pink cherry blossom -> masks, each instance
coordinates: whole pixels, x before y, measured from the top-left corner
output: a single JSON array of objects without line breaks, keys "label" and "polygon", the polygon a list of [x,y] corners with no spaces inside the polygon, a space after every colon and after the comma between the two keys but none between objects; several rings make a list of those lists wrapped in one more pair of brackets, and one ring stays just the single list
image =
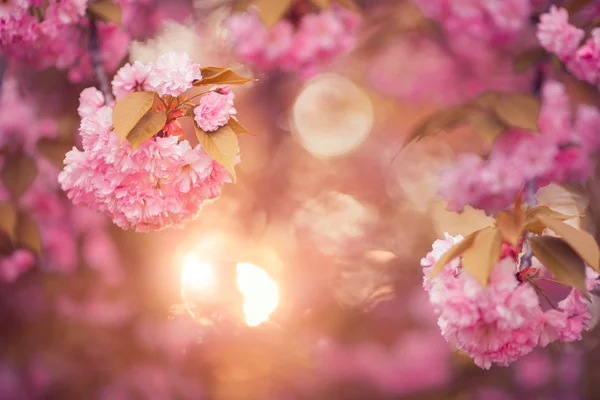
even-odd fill
[{"label": "pink cherry blossom", "polygon": [[95,114],[99,109],[105,105],[105,101],[104,96],[97,88],[93,87],[89,87],[82,91],[79,98],[80,104],[77,110],[80,117],[83,118]]},{"label": "pink cherry blossom", "polygon": [[548,51],[556,54],[563,60],[568,60],[575,52],[584,35],[584,31],[575,27],[569,23],[569,17],[568,13],[565,9],[552,6],[549,12],[540,16],[540,22],[538,25],[537,37],[541,45]]},{"label": "pink cherry blossom", "polygon": [[139,88],[146,90],[148,90],[149,86],[146,82],[148,78],[150,71],[149,67],[137,61],[132,64],[128,63],[119,69],[112,82],[113,94],[117,100],[128,94],[135,92]]},{"label": "pink cherry blossom", "polygon": [[[554,309],[544,312],[535,289],[527,282],[520,282],[516,275],[518,267],[511,257],[500,260],[492,270],[487,288],[483,288],[470,274],[459,267],[459,274],[454,262],[444,268],[436,278],[430,279],[431,272],[438,259],[460,239],[446,235],[446,239],[434,241],[434,249],[422,259],[421,264],[424,268],[424,288],[437,315],[442,334],[447,340],[468,353],[480,368],[489,369],[493,363],[505,367],[539,346],[543,347],[556,340],[567,342],[579,340],[583,331],[587,329],[590,316],[586,301],[581,293],[575,289]],[[589,291],[596,286],[598,274],[588,268],[587,274]]]},{"label": "pink cherry blossom", "polygon": [[182,93],[191,88],[194,80],[198,80],[202,78],[199,65],[193,62],[187,54],[182,52],[177,53],[171,52],[163,55],[158,58],[156,62],[152,64],[146,81],[149,89],[155,91],[162,96],[166,94],[173,96],[177,96]]},{"label": "pink cherry blossom", "polygon": [[217,93],[219,92],[210,92],[200,98],[199,105],[194,110],[194,119],[200,129],[207,132],[216,131],[218,128],[227,124],[232,113],[235,113],[232,100],[233,92],[230,91],[228,95]]},{"label": "pink cherry blossom", "polygon": [[596,84],[600,76],[600,29],[597,28],[592,30],[591,37],[587,39],[583,45],[579,47],[568,61],[567,65],[567,69],[577,77],[590,83]]}]

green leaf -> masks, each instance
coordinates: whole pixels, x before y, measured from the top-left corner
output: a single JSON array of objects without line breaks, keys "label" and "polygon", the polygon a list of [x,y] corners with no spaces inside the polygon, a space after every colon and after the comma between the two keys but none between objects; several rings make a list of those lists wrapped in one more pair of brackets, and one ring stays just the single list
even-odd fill
[{"label": "green leaf", "polygon": [[493,227],[488,227],[479,231],[472,245],[464,253],[462,259],[462,263],[464,270],[471,274],[475,279],[481,283],[483,287],[486,287],[492,270],[499,260],[501,253],[502,240],[503,238],[500,230]]},{"label": "green leaf", "polygon": [[15,236],[17,221],[17,212],[14,206],[7,202],[0,202],[0,232],[7,236],[11,241],[15,241]]},{"label": "green leaf", "polygon": [[145,141],[157,134],[165,126],[167,118],[166,114],[163,110],[158,112],[150,111],[145,114],[127,135],[127,139],[131,144],[134,151]]},{"label": "green leaf", "polygon": [[540,100],[536,97],[524,94],[503,94],[493,105],[493,110],[499,119],[510,128],[527,130],[534,132],[539,132],[538,120],[541,106]]},{"label": "green leaf", "polygon": [[88,2],[87,11],[94,19],[103,21],[108,22],[113,22],[117,24],[117,25],[121,25],[121,7],[112,0],[99,0],[97,1],[92,1]]},{"label": "green leaf", "polygon": [[581,257],[563,240],[557,237],[545,236],[537,236],[529,239],[529,243],[534,255],[557,280],[565,284],[573,287],[577,289],[589,298],[589,294],[586,285],[586,270],[585,264]]},{"label": "green leaf", "polygon": [[232,129],[235,134],[247,134],[254,135],[243,126],[242,126],[236,118],[232,117],[230,117],[228,124],[228,126]]},{"label": "green leaf", "polygon": [[28,249],[41,256],[42,251],[42,246],[41,235],[37,224],[28,216],[21,214],[18,219],[16,230],[16,239],[15,241],[16,247]]},{"label": "green leaf", "polygon": [[156,92],[136,92],[128,95],[119,100],[116,104],[113,111],[113,126],[115,130],[119,135],[122,141],[128,136],[131,131],[142,118],[151,108],[156,96]]},{"label": "green leaf", "polygon": [[213,159],[227,169],[230,173],[234,182],[236,181],[236,176],[234,166],[239,150],[239,146],[236,134],[230,127],[226,125],[213,132],[205,132],[195,125],[195,132],[200,144],[206,153]]},{"label": "green leaf", "polygon": [[4,164],[1,172],[2,180],[5,186],[15,200],[19,199],[34,181],[38,171],[36,160],[26,154],[7,154],[4,159]]},{"label": "green leaf", "polygon": [[466,237],[461,241],[456,244],[443,254],[434,266],[434,268],[428,279],[433,279],[438,274],[442,271],[445,266],[456,258],[460,256],[468,250],[472,246],[475,241],[476,237],[480,231],[476,231]]},{"label": "green leaf", "polygon": [[595,270],[600,272],[600,250],[593,236],[587,232],[575,228],[561,221],[540,214],[535,217],[542,225],[551,230],[561,237],[562,237],[565,242],[570,245],[575,252],[591,267]]},{"label": "green leaf", "polygon": [[211,67],[201,68],[202,79],[194,83],[195,86],[204,85],[241,85],[250,82],[254,81],[254,79],[245,78],[240,76],[229,68]]}]

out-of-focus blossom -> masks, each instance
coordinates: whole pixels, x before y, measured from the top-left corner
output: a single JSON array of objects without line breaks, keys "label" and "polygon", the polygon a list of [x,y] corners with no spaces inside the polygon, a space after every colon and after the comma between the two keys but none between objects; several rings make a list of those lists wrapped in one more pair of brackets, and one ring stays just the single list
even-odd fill
[{"label": "out-of-focus blossom", "polygon": [[548,12],[540,16],[540,22],[538,25],[537,37],[541,45],[548,51],[556,54],[564,61],[569,59],[575,52],[584,36],[584,31],[570,24],[568,20],[569,18],[568,13],[565,9],[552,6]]},{"label": "out-of-focus blossom", "polygon": [[452,375],[450,367],[450,353],[445,347],[444,341],[434,334],[414,331],[403,334],[395,343],[391,349],[387,349],[380,345],[368,341],[352,346],[339,344],[329,340],[320,344],[318,353],[319,371],[330,379],[337,381],[355,382],[359,381],[375,388],[382,393],[392,396],[413,393],[443,386],[449,382]]},{"label": "out-of-focus blossom", "polygon": [[275,70],[294,71],[299,71],[306,77],[310,76],[340,55],[349,52],[354,46],[356,33],[360,20],[359,15],[342,7],[333,7],[314,14],[307,14],[302,16],[296,28],[289,20],[281,20],[269,29],[263,24],[260,18],[254,11],[250,11],[232,16],[226,20],[226,26],[229,31],[231,40],[238,55],[243,61],[267,72]]},{"label": "out-of-focus blossom", "polygon": [[426,16],[440,22],[450,35],[469,35],[496,44],[502,44],[513,39],[527,26],[532,10],[530,0],[483,0],[479,1],[467,0],[414,0]]},{"label": "out-of-focus blossom", "polygon": [[[85,14],[87,3],[81,0],[51,1],[45,5],[35,0],[18,0],[0,6],[0,42],[3,52],[7,56],[40,68],[54,67],[69,70],[69,79],[73,82],[79,82],[92,76],[92,68],[90,48],[90,23]],[[105,68],[109,71],[114,71],[126,53],[129,39],[127,34],[122,32],[115,24],[99,23],[97,30],[100,56]]]},{"label": "out-of-focus blossom", "polygon": [[[449,48],[427,35],[412,34],[397,38],[383,48],[373,59],[368,71],[370,81],[377,90],[400,99],[424,103],[453,104],[478,95],[487,90],[518,90],[527,87],[530,81],[529,74],[514,74],[511,59],[494,47],[470,37],[449,37]],[[410,62],[397,62],[410,59]]]},{"label": "out-of-focus blossom", "polygon": [[[454,262],[445,266],[441,273],[433,279],[429,279],[436,261],[449,249],[460,239],[446,235],[446,239],[434,241],[434,250],[426,255],[420,263],[424,268],[424,288],[428,292],[430,301],[437,315],[442,334],[447,340],[468,353],[481,368],[488,369],[494,364],[506,367],[539,346],[544,347],[557,340],[565,342],[573,342],[581,339],[581,333],[587,329],[591,317],[586,301],[578,290],[572,289],[569,295],[558,304],[558,308],[547,311],[543,310],[536,290],[527,282],[520,282],[517,278],[517,266],[513,257],[506,257],[499,261],[492,270],[488,286],[484,289],[478,281]],[[591,268],[587,268],[588,290],[592,289],[598,284],[597,280],[598,275]]]},{"label": "out-of-focus blossom", "polygon": [[543,86],[542,105],[539,121],[541,135],[523,131],[511,131],[503,135],[495,142],[488,160],[484,161],[474,154],[466,154],[459,156],[455,164],[440,172],[439,194],[448,202],[448,208],[453,211],[460,211],[467,205],[482,209],[491,215],[507,207],[514,199],[524,183],[534,181],[537,185],[536,189],[552,183],[581,182],[591,176],[594,164],[593,154],[597,151],[600,133],[597,123],[600,119],[600,112],[592,106],[580,106],[573,118],[568,105],[568,98],[562,85],[554,81],[549,81]]},{"label": "out-of-focus blossom", "polygon": [[15,280],[23,273],[35,264],[35,256],[30,251],[22,249],[18,249],[9,256],[4,258],[0,258],[0,280],[7,282],[11,282]]}]

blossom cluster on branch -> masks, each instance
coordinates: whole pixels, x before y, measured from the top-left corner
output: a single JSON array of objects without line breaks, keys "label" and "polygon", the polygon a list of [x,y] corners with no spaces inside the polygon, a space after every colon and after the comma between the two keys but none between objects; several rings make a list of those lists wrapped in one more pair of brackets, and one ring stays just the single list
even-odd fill
[{"label": "blossom cluster on branch", "polygon": [[[97,89],[91,88],[82,91],[79,111],[82,118],[80,132],[83,150],[74,149],[66,155],[66,167],[59,177],[59,182],[75,204],[87,206],[106,214],[122,229],[134,228],[138,231],[156,230],[171,226],[180,226],[186,220],[196,217],[205,202],[218,197],[224,184],[234,177],[233,167],[238,161],[237,133],[244,129],[232,116],[236,114],[231,87],[219,83],[241,84],[248,81],[234,74],[230,70],[210,68],[204,71],[184,53],[167,53],[148,66],[141,63],[127,64],[118,71],[112,82],[116,105],[103,106],[104,98]],[[184,136],[184,127],[190,128],[200,142],[194,145]]]},{"label": "blossom cluster on branch", "polygon": [[[435,241],[432,250],[421,261],[425,277],[423,285],[438,317],[438,323],[445,338],[470,355],[478,366],[487,370],[494,364],[507,366],[539,346],[544,347],[555,341],[570,342],[580,340],[582,332],[586,330],[591,316],[588,306],[588,302],[579,290],[573,288],[566,298],[558,303],[557,308],[545,311],[537,290],[528,281],[524,280],[513,254],[505,252],[499,262],[493,267],[487,288],[483,287],[472,275],[463,270],[461,260],[457,259],[446,265],[441,273],[434,279],[429,279],[434,266],[449,249],[464,239],[461,235],[454,237],[446,234],[445,239]],[[586,284],[589,291],[598,286],[598,273],[588,267],[586,274]],[[543,266],[537,262],[538,269],[543,270]]]},{"label": "blossom cluster on branch", "polygon": [[543,88],[542,105],[539,120],[540,134],[519,130],[512,130],[497,139],[493,146],[489,157],[485,160],[473,153],[466,153],[459,156],[456,163],[441,171],[439,181],[439,193],[448,203],[448,208],[453,211],[461,211],[468,205],[484,210],[489,214],[493,214],[506,208],[513,200],[525,182],[534,181],[537,189],[552,183],[570,183],[584,181],[590,177],[595,164],[594,156],[600,145],[600,137],[598,129],[600,125],[600,112],[596,107],[589,105],[580,105],[575,114],[571,112],[568,96],[563,85],[555,81],[547,81]]}]

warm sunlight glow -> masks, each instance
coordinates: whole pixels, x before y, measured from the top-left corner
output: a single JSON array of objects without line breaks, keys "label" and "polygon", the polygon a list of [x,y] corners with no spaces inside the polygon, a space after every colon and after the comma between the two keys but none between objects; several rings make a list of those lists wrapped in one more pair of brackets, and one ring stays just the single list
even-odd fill
[{"label": "warm sunlight glow", "polygon": [[190,294],[199,295],[206,295],[214,291],[217,285],[215,273],[213,266],[202,260],[195,253],[190,253],[185,257],[181,274],[181,284],[183,289]]},{"label": "warm sunlight glow", "polygon": [[244,298],[243,308],[247,326],[257,326],[266,321],[272,312],[277,308],[279,301],[279,290],[275,281],[268,275],[266,271],[250,263],[238,263],[236,267],[237,273],[237,285]]}]

